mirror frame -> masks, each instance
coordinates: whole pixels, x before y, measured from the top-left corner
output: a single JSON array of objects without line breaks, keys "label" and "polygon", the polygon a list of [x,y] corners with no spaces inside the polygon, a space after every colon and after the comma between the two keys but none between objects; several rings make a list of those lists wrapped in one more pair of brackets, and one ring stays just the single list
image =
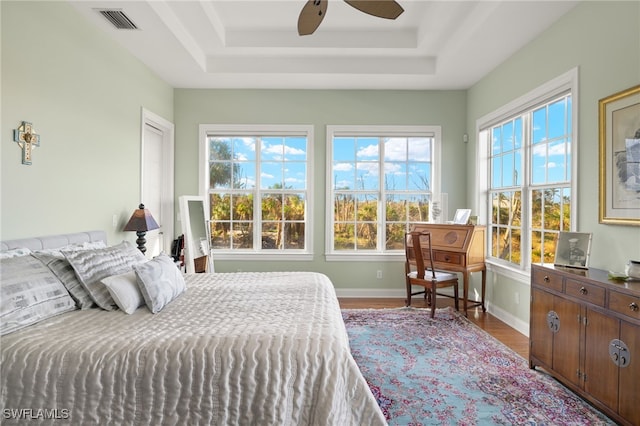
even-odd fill
[{"label": "mirror frame", "polygon": [[181,224],[184,237],[184,261],[187,273],[195,273],[195,258],[194,254],[197,252],[193,236],[193,229],[191,221],[190,202],[198,201],[202,203],[203,211],[203,219],[206,237],[207,267],[207,272],[214,273],[214,263],[211,255],[209,229],[209,222],[207,218],[207,214],[208,210],[205,197],[201,196],[179,196]]}]

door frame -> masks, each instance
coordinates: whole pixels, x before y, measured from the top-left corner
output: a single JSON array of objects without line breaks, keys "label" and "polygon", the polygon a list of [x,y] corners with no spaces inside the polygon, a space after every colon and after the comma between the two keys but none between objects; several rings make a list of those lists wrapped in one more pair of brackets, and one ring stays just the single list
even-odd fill
[{"label": "door frame", "polygon": [[160,116],[142,107],[141,112],[141,123],[140,134],[141,146],[140,169],[140,199],[144,201],[144,186],[145,130],[145,126],[149,125],[161,131],[163,136],[162,145],[164,151],[162,168],[167,172],[163,174],[163,191],[161,194],[163,201],[163,207],[162,216],[163,220],[162,249],[165,253],[170,253],[172,244],[174,237],[174,182],[175,178],[174,167],[174,147],[175,143],[174,139],[175,135],[174,124]]}]

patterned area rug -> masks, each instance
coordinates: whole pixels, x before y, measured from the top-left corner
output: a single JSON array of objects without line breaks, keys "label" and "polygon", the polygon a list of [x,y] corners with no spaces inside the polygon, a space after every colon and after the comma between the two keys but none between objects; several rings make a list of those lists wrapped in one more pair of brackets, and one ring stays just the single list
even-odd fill
[{"label": "patterned area rug", "polygon": [[342,310],[349,337],[353,355],[385,415],[390,425],[616,425],[610,420],[545,373],[529,369],[527,361],[451,308],[436,311],[435,319],[430,318],[428,309],[403,308],[375,310]]}]

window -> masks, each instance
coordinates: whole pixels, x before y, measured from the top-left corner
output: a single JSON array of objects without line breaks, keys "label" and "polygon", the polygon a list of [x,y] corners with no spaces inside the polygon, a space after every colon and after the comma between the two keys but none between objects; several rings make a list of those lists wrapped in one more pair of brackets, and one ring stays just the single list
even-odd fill
[{"label": "window", "polygon": [[498,263],[526,270],[530,263],[548,263],[554,260],[556,238],[559,231],[575,231],[575,217],[570,213],[576,204],[575,180],[572,176],[575,155],[574,122],[575,111],[572,96],[576,78],[573,73],[568,73],[545,88],[537,91],[510,105],[479,126],[479,147],[485,153],[481,157],[486,159],[485,171],[487,182],[486,197],[489,250],[489,257]]},{"label": "window", "polygon": [[311,259],[312,247],[312,229],[309,214],[309,201],[311,197],[312,126],[225,126],[201,125],[201,177],[205,192],[210,202],[211,232],[211,246],[218,258],[241,253],[245,260],[247,255],[256,254],[263,260],[270,255],[296,257],[306,260]]},{"label": "window", "polygon": [[440,127],[352,126],[327,126],[328,183],[327,196],[327,260],[353,260],[355,255],[370,261],[377,255],[393,255],[404,254],[404,234],[413,224],[427,222],[429,218],[429,204],[432,194],[439,192],[439,155]]}]

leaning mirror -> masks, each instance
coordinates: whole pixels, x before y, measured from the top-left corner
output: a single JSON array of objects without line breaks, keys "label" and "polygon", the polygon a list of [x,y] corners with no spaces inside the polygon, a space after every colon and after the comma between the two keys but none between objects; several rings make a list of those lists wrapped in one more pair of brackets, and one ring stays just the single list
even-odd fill
[{"label": "leaning mirror", "polygon": [[209,222],[207,216],[207,210],[205,198],[201,196],[181,196],[179,199],[180,206],[182,230],[184,235],[184,259],[187,273],[202,272],[214,272],[214,266],[210,251]]}]

